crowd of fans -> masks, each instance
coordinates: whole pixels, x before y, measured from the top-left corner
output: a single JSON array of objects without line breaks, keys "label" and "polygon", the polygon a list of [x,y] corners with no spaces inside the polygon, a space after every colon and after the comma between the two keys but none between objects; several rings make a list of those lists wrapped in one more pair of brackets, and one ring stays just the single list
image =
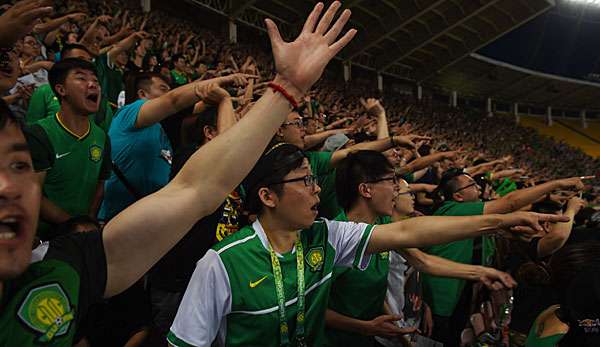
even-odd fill
[{"label": "crowd of fans", "polygon": [[137,1],[23,0],[1,6],[0,25],[0,322],[0,346],[212,346],[600,346],[600,188],[598,177],[600,161],[500,116],[484,116],[474,109],[461,109],[391,91],[381,92],[368,80],[341,81],[326,65],[357,33],[342,30],[351,13],[338,2],[315,5],[297,39],[284,43],[273,21],[266,21],[272,52],[259,42],[231,43],[214,31],[159,11],[143,12]]}]

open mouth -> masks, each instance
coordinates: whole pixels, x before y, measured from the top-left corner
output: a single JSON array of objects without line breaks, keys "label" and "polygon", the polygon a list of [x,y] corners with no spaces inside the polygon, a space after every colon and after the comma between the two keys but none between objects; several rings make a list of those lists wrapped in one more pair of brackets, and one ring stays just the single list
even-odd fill
[{"label": "open mouth", "polygon": [[314,204],[311,208],[311,210],[318,213],[319,202],[318,204],[318,202]]},{"label": "open mouth", "polygon": [[85,98],[88,100],[94,103],[98,103],[97,102],[99,98],[99,95],[97,94],[90,94]]},{"label": "open mouth", "polygon": [[21,222],[19,218],[13,217],[8,217],[0,220],[0,241],[4,241],[13,240],[17,238],[19,234],[19,231],[21,226]]}]

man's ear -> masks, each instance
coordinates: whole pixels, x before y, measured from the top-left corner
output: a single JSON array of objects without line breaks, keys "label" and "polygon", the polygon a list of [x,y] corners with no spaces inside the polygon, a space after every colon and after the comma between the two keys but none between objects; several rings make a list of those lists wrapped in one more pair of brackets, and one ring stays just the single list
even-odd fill
[{"label": "man's ear", "polygon": [[259,197],[263,205],[270,208],[274,208],[277,206],[278,202],[278,196],[272,191],[268,188],[264,187],[259,189],[258,194]]},{"label": "man's ear", "polygon": [[145,99],[147,97],[146,93],[143,89],[139,89],[137,92],[137,95],[139,99]]},{"label": "man's ear", "polygon": [[202,130],[203,130],[203,134],[205,139],[210,140],[214,139],[218,134],[218,132],[216,128],[208,125],[205,125]]},{"label": "man's ear", "polygon": [[459,202],[464,202],[464,198],[462,194],[460,193],[455,193],[451,196],[453,196],[453,200]]},{"label": "man's ear", "polygon": [[369,184],[365,183],[360,183],[358,187],[358,192],[362,197],[367,198],[372,198],[371,186]]},{"label": "man's ear", "polygon": [[58,95],[61,99],[65,97],[66,93],[66,88],[65,90],[64,84],[56,84],[55,86],[55,90]]}]

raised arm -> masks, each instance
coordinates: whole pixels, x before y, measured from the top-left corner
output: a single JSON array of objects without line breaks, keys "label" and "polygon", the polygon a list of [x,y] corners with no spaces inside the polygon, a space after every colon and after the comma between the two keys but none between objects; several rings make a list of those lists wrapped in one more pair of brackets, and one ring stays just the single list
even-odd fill
[{"label": "raised arm", "polygon": [[389,136],[389,132],[386,113],[384,109],[379,100],[370,98],[365,101],[362,97],[359,101],[368,113],[377,117],[377,140],[388,138]]},{"label": "raised arm", "polygon": [[480,266],[455,262],[444,258],[428,254],[415,248],[401,249],[397,251],[412,265],[418,270],[435,276],[457,278],[474,281],[481,281],[487,286],[493,289],[500,289],[496,286],[500,283],[505,287],[512,288],[517,284],[512,277],[508,274],[489,267]]},{"label": "raised arm", "polygon": [[515,227],[530,226],[531,228],[517,229],[529,233],[543,230],[539,223],[547,221],[552,222],[569,221],[568,217],[524,212],[517,212],[509,214],[499,215],[490,215],[459,217],[433,216],[412,218],[389,224],[375,226],[367,247],[367,253],[376,253],[403,248],[415,248],[447,243],[463,239],[471,238],[494,232],[500,229],[506,229]]},{"label": "raised arm", "polygon": [[518,210],[519,209],[535,202],[539,199],[557,189],[568,189],[573,188],[577,190],[582,190],[584,187],[581,177],[574,177],[572,178],[556,180],[532,187],[515,191],[499,199],[486,202],[484,206],[484,214],[505,213]]},{"label": "raised arm", "polygon": [[585,201],[577,197],[574,197],[569,201],[564,215],[570,218],[570,221],[556,224],[552,226],[551,231],[540,239],[537,246],[537,253],[539,258],[543,258],[552,255],[561,248],[562,248],[567,241],[572,231],[574,216],[585,206]]},{"label": "raised arm", "polygon": [[44,34],[52,31],[58,28],[65,23],[72,20],[75,21],[85,18],[86,14],[81,12],[79,13],[74,13],[59,17],[37,25],[34,28],[34,32],[40,34]]},{"label": "raised arm", "polygon": [[107,54],[110,61],[114,62],[119,54],[123,52],[129,52],[134,46],[137,42],[148,36],[148,34],[144,32],[135,32],[119,42],[110,49]]},{"label": "raised arm", "polygon": [[190,83],[174,89],[159,97],[148,101],[143,104],[136,120],[135,127],[142,128],[150,126],[157,123],[166,118],[182,110],[195,104],[199,101],[203,89],[212,84],[216,84],[222,86],[235,83],[242,84],[246,83],[246,78],[254,76],[241,74],[235,74],[224,77]]},{"label": "raised arm", "polygon": [[402,136],[396,135],[388,138],[367,142],[360,143],[345,149],[334,152],[331,158],[331,165],[335,165],[348,156],[351,152],[362,150],[372,150],[382,152],[394,147],[399,146],[410,148],[415,148],[414,140],[425,139],[429,139],[431,138],[415,135]]},{"label": "raised arm", "polygon": [[[214,211],[249,172],[275,133],[292,109],[290,102],[280,93],[274,93],[270,88],[237,124],[202,147],[192,156],[173,180],[161,190],[136,202],[111,220],[104,229],[103,238],[107,262],[107,284],[104,295],[111,296],[120,292],[137,280],[161,257],[181,239],[195,222]],[[328,62],[353,38],[357,30],[350,30],[341,39],[335,41],[350,16],[350,10],[345,10],[332,27],[327,31],[340,4],[336,1],[319,21],[323,7],[322,3],[317,4],[309,16],[299,37],[294,42],[284,43],[274,22],[266,19],[269,37],[271,41],[277,74],[274,82],[284,87],[296,100],[300,99],[319,78]]]},{"label": "raised arm", "polygon": [[448,152],[440,152],[421,157],[420,157],[405,165],[400,168],[401,172],[404,173],[414,172],[428,167],[437,162],[447,159],[455,159],[457,152],[453,151]]},{"label": "raised arm", "polygon": [[343,134],[347,133],[350,129],[334,129],[332,130],[327,130],[323,131],[310,135],[306,135],[304,138],[304,144],[306,149],[310,149],[322,143],[329,137],[336,134]]}]

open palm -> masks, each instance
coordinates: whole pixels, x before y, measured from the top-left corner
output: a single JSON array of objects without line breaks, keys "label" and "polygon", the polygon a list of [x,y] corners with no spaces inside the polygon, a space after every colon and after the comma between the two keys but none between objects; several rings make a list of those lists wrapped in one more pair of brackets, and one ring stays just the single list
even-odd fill
[{"label": "open palm", "polygon": [[265,19],[272,47],[277,73],[291,83],[302,93],[306,93],[319,78],[328,62],[345,46],[349,43],[356,33],[355,29],[349,30],[343,37],[336,41],[344,26],[350,17],[351,13],[348,9],[344,10],[333,26],[329,28],[337,11],[341,5],[339,1],[334,1],[319,21],[319,18],[324,6],[321,2],[317,4],[307,19],[300,35],[292,42],[284,42],[275,23],[269,19]]}]

